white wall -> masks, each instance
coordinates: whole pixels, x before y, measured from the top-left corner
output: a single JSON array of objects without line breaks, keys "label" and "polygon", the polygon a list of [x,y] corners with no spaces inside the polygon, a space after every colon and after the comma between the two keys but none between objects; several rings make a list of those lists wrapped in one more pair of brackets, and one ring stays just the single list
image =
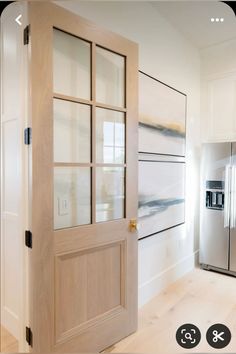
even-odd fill
[{"label": "white wall", "polygon": [[236,39],[233,39],[207,48],[201,51],[202,71],[201,69],[202,83],[201,93],[202,97],[202,103],[201,107],[202,113],[202,141],[232,141],[236,140],[236,106],[235,102],[236,94]]},{"label": "white wall", "polygon": [[56,2],[60,5],[70,9],[80,15],[95,22],[100,25],[139,43],[139,69],[186,93],[188,97],[187,110],[187,186],[186,225],[175,228],[139,242],[139,305],[144,304],[168,284],[174,281],[193,268],[195,255],[198,249],[198,223],[199,219],[198,204],[198,175],[199,153],[200,119],[199,115],[200,105],[200,61],[199,52],[159,14],[149,2],[97,2],[77,2],[68,0]]}]

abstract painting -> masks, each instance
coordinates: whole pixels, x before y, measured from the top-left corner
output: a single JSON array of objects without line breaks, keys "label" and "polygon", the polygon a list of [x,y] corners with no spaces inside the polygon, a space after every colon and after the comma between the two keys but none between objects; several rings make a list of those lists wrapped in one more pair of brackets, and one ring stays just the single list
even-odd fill
[{"label": "abstract painting", "polygon": [[143,238],[165,230],[181,224],[185,222],[185,162],[161,161],[143,161],[139,161],[139,204],[138,208],[139,228],[139,238]]},{"label": "abstract painting", "polygon": [[139,152],[162,154],[177,156],[185,156],[185,144],[186,126],[185,122],[186,110],[186,95],[145,74],[140,71],[139,76]]}]

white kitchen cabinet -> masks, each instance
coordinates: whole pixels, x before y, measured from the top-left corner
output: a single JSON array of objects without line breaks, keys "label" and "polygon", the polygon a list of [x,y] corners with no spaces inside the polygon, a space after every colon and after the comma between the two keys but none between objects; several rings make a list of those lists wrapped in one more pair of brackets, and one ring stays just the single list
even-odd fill
[{"label": "white kitchen cabinet", "polygon": [[208,142],[227,141],[231,141],[236,140],[236,74],[227,74],[227,75],[216,78],[206,80],[203,84],[202,99],[202,117],[203,121],[202,130],[203,140]]}]

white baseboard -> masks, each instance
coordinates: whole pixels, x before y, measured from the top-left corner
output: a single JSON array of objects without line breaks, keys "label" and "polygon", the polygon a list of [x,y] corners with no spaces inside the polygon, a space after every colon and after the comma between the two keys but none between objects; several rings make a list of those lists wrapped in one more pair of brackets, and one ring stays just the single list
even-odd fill
[{"label": "white baseboard", "polygon": [[149,280],[139,286],[139,307],[141,307],[157,295],[170,284],[176,281],[187,273],[191,271],[198,263],[198,257],[199,251],[195,251],[195,252],[185,257],[162,272],[153,277]]},{"label": "white baseboard", "polygon": [[1,321],[1,325],[7,329],[16,339],[19,339],[19,319],[8,307],[4,306],[2,306]]}]

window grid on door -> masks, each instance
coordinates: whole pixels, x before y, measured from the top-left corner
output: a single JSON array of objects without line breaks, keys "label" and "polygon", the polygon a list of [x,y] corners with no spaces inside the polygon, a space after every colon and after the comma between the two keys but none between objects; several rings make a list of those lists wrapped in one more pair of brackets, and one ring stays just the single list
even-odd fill
[{"label": "window grid on door", "polygon": [[[90,184],[91,188],[90,193],[90,221],[85,217],[86,222],[79,224],[75,214],[75,221],[69,224],[57,225],[54,220],[54,230],[78,226],[91,223],[94,224],[98,222],[125,218],[126,200],[126,185],[125,181],[126,177],[126,122],[126,61],[125,57],[96,45],[96,43],[84,41],[90,45],[90,86],[89,99],[66,94],[54,91],[53,96],[53,100],[65,102],[90,107],[90,161],[86,162],[75,161],[71,162],[54,161],[54,170],[61,168],[66,168],[77,169],[77,171],[90,170]],[[124,129],[123,133],[124,145],[124,156],[122,156],[122,147],[114,141],[113,150],[113,155],[116,148],[120,147],[120,159],[123,159],[122,163],[110,163],[97,161],[97,142],[98,136],[96,114],[97,109],[101,109],[109,111],[115,116],[114,112],[117,112],[118,120],[114,119],[114,122],[110,122],[113,127],[121,130],[122,122],[122,113],[123,115],[123,123]],[[96,101],[96,74],[97,50],[106,56],[117,56],[118,63],[121,67],[120,71],[117,75],[123,86],[123,92],[117,99],[117,103],[119,100],[120,106]],[[115,202],[122,210],[122,212],[113,212],[113,218],[105,217],[106,213],[101,212],[98,208],[98,200],[99,194],[96,190],[102,190],[101,182],[113,174],[118,175],[123,182],[123,188],[115,183],[111,184],[110,189],[114,189],[114,193],[119,189],[124,198],[114,198]],[[67,206],[62,204],[67,201],[62,199],[57,207],[62,209],[61,213],[63,217],[63,211]],[[75,186],[77,182],[75,172],[73,175]],[[122,64],[124,68],[123,73],[124,77],[119,73],[122,72]],[[88,91],[81,96],[88,96]],[[73,36],[72,41],[79,38]],[[120,133],[120,141],[122,138],[122,133]],[[116,210],[114,204],[112,209]],[[86,52],[86,46],[81,45],[84,47]],[[56,31],[65,32],[55,29]],[[83,176],[79,177],[83,180]],[[55,219],[55,209],[54,211],[54,217]],[[83,42],[83,39],[78,40]],[[109,206],[112,205],[112,200]],[[70,37],[71,35],[66,33]],[[119,153],[118,158],[119,161]]]}]

